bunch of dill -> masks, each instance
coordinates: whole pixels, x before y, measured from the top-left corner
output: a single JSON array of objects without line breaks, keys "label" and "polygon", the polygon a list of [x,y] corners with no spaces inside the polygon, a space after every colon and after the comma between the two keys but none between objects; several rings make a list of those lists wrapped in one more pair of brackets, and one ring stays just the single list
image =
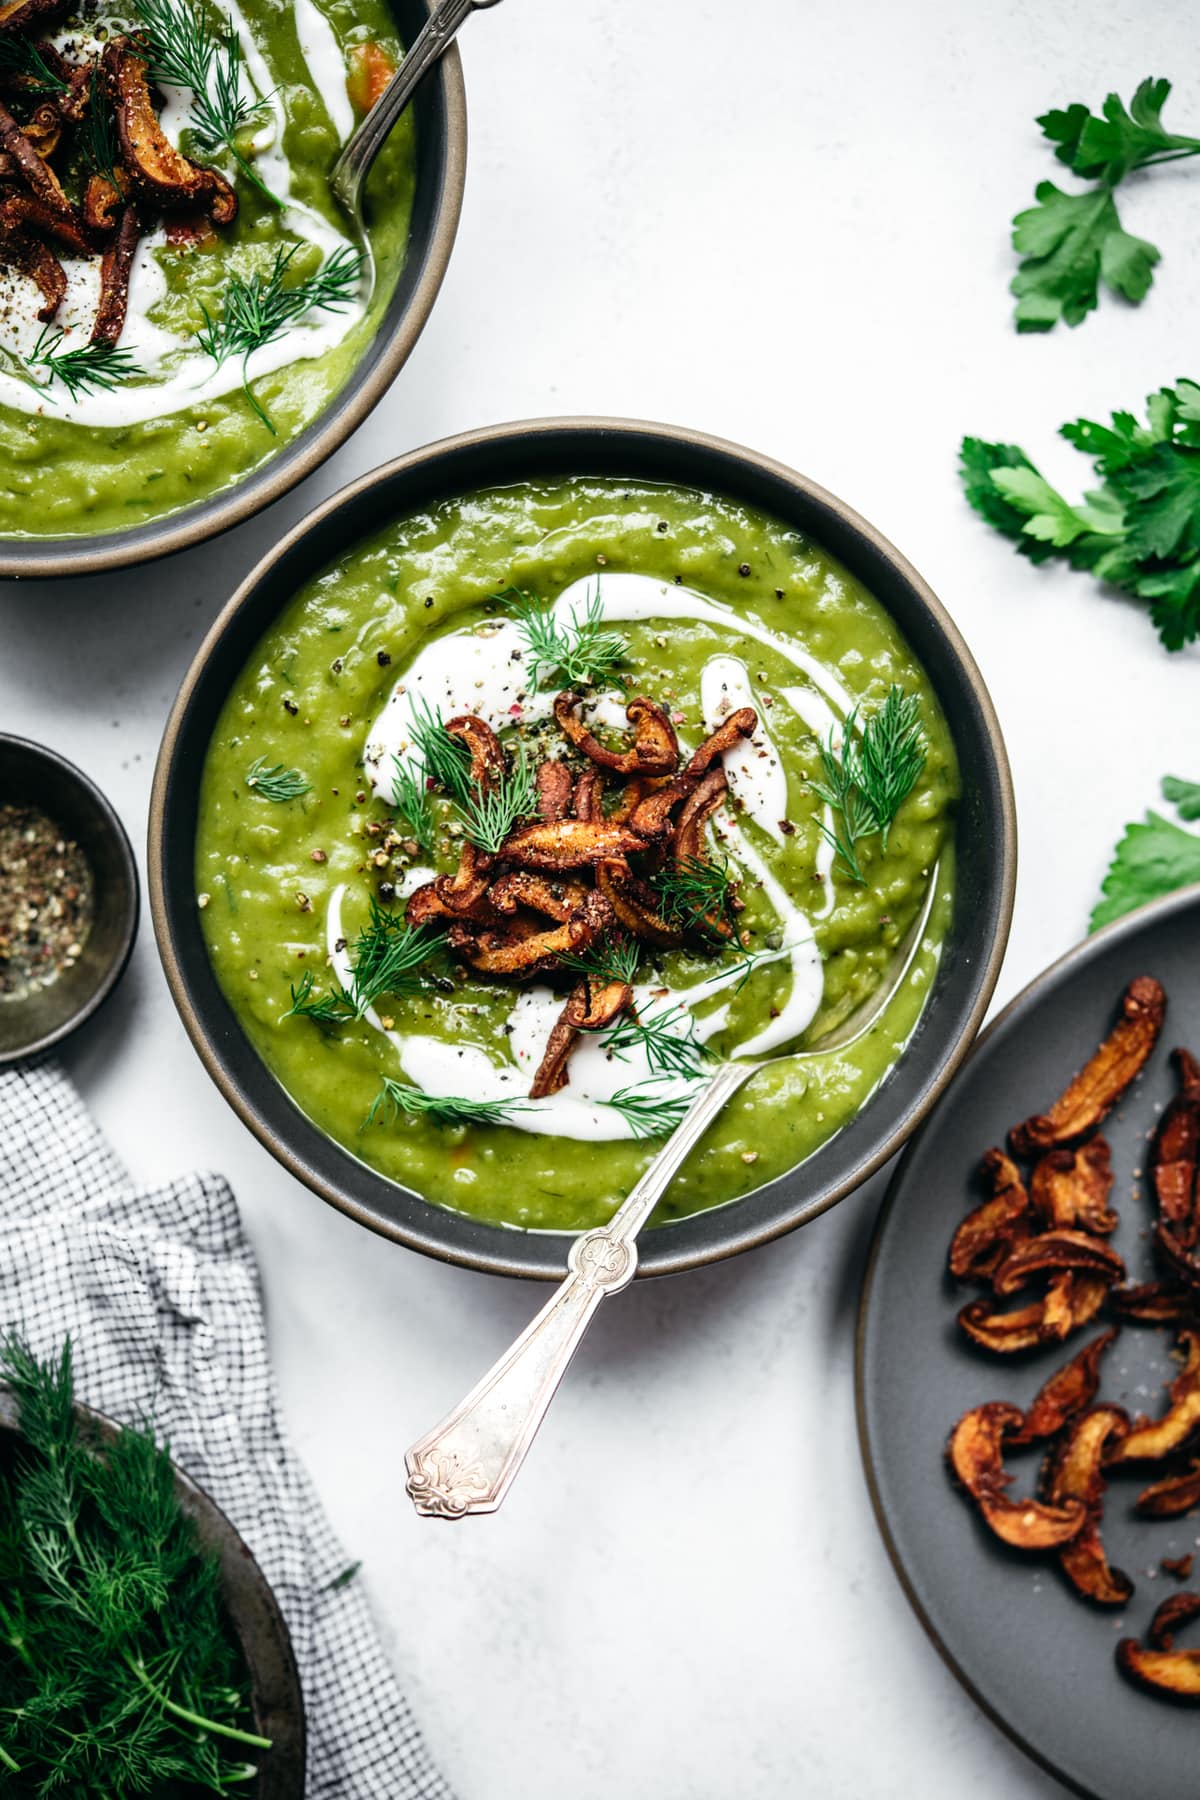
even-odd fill
[{"label": "bunch of dill", "polygon": [[0,1375],[15,1397],[22,1443],[10,1465],[0,1471],[0,1791],[10,1800],[124,1800],[125,1796],[235,1795],[257,1776],[247,1752],[271,1747],[253,1732],[245,1673],[223,1616],[215,1560],[203,1553],[176,1496],[171,1464],[149,1431],[126,1429],[105,1445],[88,1445],[74,1413],[70,1341],[57,1359],[41,1363],[18,1337],[10,1337],[0,1349]]}]

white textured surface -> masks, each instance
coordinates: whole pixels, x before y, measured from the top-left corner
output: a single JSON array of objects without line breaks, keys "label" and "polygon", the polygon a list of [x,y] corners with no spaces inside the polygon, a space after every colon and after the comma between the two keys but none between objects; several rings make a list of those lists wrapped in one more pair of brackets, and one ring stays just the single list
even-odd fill
[{"label": "white textured surface", "polygon": [[[1031,571],[967,512],[953,475],[961,432],[1018,440],[1052,472],[1077,481],[1083,462],[1052,434],[1065,418],[1127,404],[1195,366],[1195,296],[1200,279],[1200,168],[1164,170],[1129,194],[1126,223],[1164,248],[1155,290],[1137,313],[1110,302],[1077,332],[1019,341],[1009,326],[1007,220],[1053,166],[1031,120],[1048,105],[1169,74],[1178,128],[1198,128],[1200,72],[1192,9],[1181,0],[994,0],[994,4],[815,0],[512,0],[470,22],[463,37],[474,131],[468,197],[455,259],[434,320],[393,392],[354,441],[301,491],[210,549],[129,576],[3,591],[0,723],[74,753],[108,790],[140,840],[161,721],[202,629],[259,553],[320,498],[389,455],[464,426],[539,413],[596,410],[692,423],[772,452],[846,497],[904,548],[957,616],[992,688],[1013,756],[1022,834],[1022,876],[1002,999],[1080,935],[1113,839],[1155,796],[1164,770],[1200,777],[1196,654],[1167,658],[1142,614],[1068,573]],[[67,1061],[120,1150],[145,1182],[200,1162],[232,1177],[262,1257],[275,1355],[294,1435],[365,1577],[434,1750],[466,1800],[655,1799],[926,1796],[1037,1800],[1061,1791],[1005,1743],[956,1687],[911,1616],[877,1539],[860,1472],[852,1409],[852,1335],[858,1280],[878,1183],[791,1240],[708,1273],[634,1290],[602,1317],[504,1514],[450,1529],[416,1521],[402,1495],[401,1448],[465,1390],[530,1313],[539,1291],[448,1269],[380,1243],[325,1207],[279,1170],[227,1111],[184,1040],[144,928],[131,976]]]}]

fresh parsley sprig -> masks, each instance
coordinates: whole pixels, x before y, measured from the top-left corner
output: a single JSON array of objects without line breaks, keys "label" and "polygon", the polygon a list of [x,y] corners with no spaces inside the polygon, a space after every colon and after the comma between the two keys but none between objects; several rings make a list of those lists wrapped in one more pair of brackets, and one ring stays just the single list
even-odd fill
[{"label": "fresh parsley sprig", "polygon": [[1115,412],[1107,426],[1084,418],[1063,426],[1060,434],[1091,459],[1101,485],[1075,504],[1053,489],[1019,447],[966,437],[961,448],[961,476],[968,503],[1035,563],[1057,556],[1149,605],[1152,619],[1167,650],[1178,650],[1200,636],[1200,384],[1184,379],[1149,396],[1145,425],[1130,412]]},{"label": "fresh parsley sprig", "polygon": [[[1091,914],[1090,928],[1093,932],[1142,904],[1200,881],[1200,834],[1189,831],[1149,809],[1143,821],[1129,824],[1116,848],[1102,885],[1102,896]],[[1181,819],[1192,821],[1200,818],[1200,784],[1168,776],[1163,779],[1161,789],[1164,799],[1174,803]]]},{"label": "fresh parsley sprig", "polygon": [[269,97],[249,99],[244,92],[241,41],[232,26],[225,36],[216,31],[205,8],[193,0],[133,0],[133,7],[150,52],[150,70],[156,81],[190,90],[192,129],[199,149],[210,158],[227,151],[242,174],[276,210],[284,203],[270,190],[236,146],[237,135],[260,120]]},{"label": "fresh parsley sprig", "polygon": [[919,699],[893,684],[880,708],[863,722],[858,738],[858,706],[842,723],[840,748],[832,729],[820,752],[824,781],[811,781],[812,790],[835,814],[832,826],[821,825],[821,832],[856,883],[867,884],[856,846],[866,838],[879,834],[882,852],[886,854],[889,831],[903,802],[913,790],[925,766],[927,751],[921,724]]},{"label": "fresh parsley sprig", "polygon": [[1098,117],[1082,102],[1049,112],[1038,119],[1058,158],[1075,174],[1096,183],[1085,191],[1067,194],[1046,180],[1035,189],[1036,206],[1019,213],[1013,221],[1013,245],[1023,260],[1011,288],[1017,299],[1015,318],[1018,331],[1046,331],[1059,322],[1077,326],[1097,305],[1101,283],[1136,305],[1148,292],[1160,254],[1155,246],[1124,231],[1113,192],[1131,171],[1200,154],[1200,139],[1167,132],[1160,115],[1171,88],[1167,80],[1149,78],[1140,83],[1128,108],[1115,92],[1108,94]]},{"label": "fresh parsley sprig", "polygon": [[492,597],[505,604],[525,639],[526,666],[531,684],[536,688],[553,676],[560,685],[575,688],[621,682],[620,670],[629,653],[628,641],[618,633],[604,630],[601,593],[598,581],[581,620],[577,615],[570,623],[563,625],[535,594],[513,587]]},{"label": "fresh parsley sprig", "polygon": [[266,757],[260,756],[252,763],[245,776],[245,786],[263,799],[276,803],[281,803],[302,797],[311,791],[311,783],[297,770],[280,763],[268,765]]},{"label": "fresh parsley sprig", "polygon": [[88,393],[113,390],[130,377],[145,373],[130,351],[104,342],[89,342],[65,350],[66,334],[59,328],[46,324],[24,360],[31,369],[44,368],[49,372],[48,388],[56,380],[62,383],[73,401]]},{"label": "fresh parsley sprig", "polygon": [[686,1080],[699,1078],[706,1062],[714,1057],[714,1052],[697,1035],[695,1018],[685,1005],[646,1010],[635,1016],[626,1015],[609,1027],[601,1040],[603,1048],[620,1060],[627,1061],[631,1051],[644,1055],[652,1074]]},{"label": "fresh parsley sprig", "polygon": [[378,1124],[394,1125],[401,1116],[422,1116],[443,1127],[494,1125],[508,1122],[514,1110],[524,1110],[524,1103],[519,1100],[479,1100],[435,1095],[385,1076],[382,1080],[380,1093],[376,1096],[360,1129],[365,1129]]},{"label": "fresh parsley sprig", "polygon": [[277,246],[272,268],[257,272],[248,279],[234,274],[225,289],[222,311],[215,318],[203,307],[205,325],[194,334],[200,347],[219,366],[232,356],[242,358],[243,389],[253,409],[272,435],[277,435],[273,423],[250,389],[248,363],[255,351],[279,339],[289,325],[310,311],[336,311],[350,304],[361,281],[364,255],[346,244],[338,247],[313,275],[297,281],[290,279],[291,266],[302,245]]}]

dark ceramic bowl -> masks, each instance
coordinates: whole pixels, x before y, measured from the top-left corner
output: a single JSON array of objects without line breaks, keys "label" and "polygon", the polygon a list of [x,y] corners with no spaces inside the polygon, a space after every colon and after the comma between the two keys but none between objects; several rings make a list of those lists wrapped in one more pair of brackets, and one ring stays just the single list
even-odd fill
[{"label": "dark ceramic bowl", "polygon": [[[413,102],[418,146],[417,177],[406,264],[373,340],[341,390],[309,426],[247,478],[191,507],[123,531],[46,539],[0,539],[0,578],[58,577],[107,571],[145,562],[198,544],[253,516],[316,470],[360,425],[383,396],[415,347],[444,278],[457,230],[465,181],[467,141],[466,103],[459,52],[452,45],[421,86]],[[410,45],[432,9],[426,0],[390,0],[401,41]]]},{"label": "dark ceramic bowl", "polygon": [[111,804],[87,776],[55,752],[21,738],[0,734],[0,801],[40,807],[81,848],[92,870],[95,898],[94,922],[80,958],[58,980],[23,999],[0,1002],[0,1066],[47,1051],[94,1013],[114,989],[126,967],[135,938],[139,914],[139,889],[136,867],[127,835]]},{"label": "dark ceramic bowl", "polygon": [[[302,1693],[288,1630],[273,1594],[247,1546],[224,1513],[186,1474],[175,1468],[175,1484],[180,1503],[195,1524],[201,1545],[218,1559],[226,1615],[240,1647],[249,1678],[256,1733],[271,1740],[272,1750],[261,1754],[257,1781],[245,1790],[247,1800],[303,1800],[305,1789],[305,1723]],[[0,1471],[10,1464],[20,1444],[15,1403],[8,1392],[0,1388]],[[90,1438],[102,1447],[119,1429],[105,1416],[81,1404],[76,1409]]]},{"label": "dark ceramic bowl", "polygon": [[978,1029],[998,974],[1010,924],[1016,864],[1014,808],[1006,754],[988,693],[954,624],[922,579],[887,541],[843,503],[792,470],[729,443],[668,427],[610,420],[548,420],[483,429],[413,453],[368,475],[329,501],[260,563],[225,608],[196,657],[171,713],[156,773],[150,816],[149,877],[152,913],[166,975],[187,1029],[209,1072],[239,1115],[281,1162],[322,1197],[385,1236],[449,1261],[501,1273],[557,1279],[563,1275],[567,1237],[486,1224],[432,1205],[368,1168],[318,1130],[297,1108],[251,1047],[213,976],[195,902],[194,853],[201,773],[208,743],[227,693],[260,637],[312,574],[392,518],[481,487],[570,474],[653,480],[722,493],[763,510],[811,536],[856,575],[891,614],[924,667],[951,726],[964,782],[956,838],[957,884],[953,919],[923,1017],[897,1064],[852,1122],[792,1172],[738,1201],[646,1233],[639,1251],[639,1275],[673,1273],[761,1244],[809,1220],[851,1191],[900,1148],[953,1075]]}]

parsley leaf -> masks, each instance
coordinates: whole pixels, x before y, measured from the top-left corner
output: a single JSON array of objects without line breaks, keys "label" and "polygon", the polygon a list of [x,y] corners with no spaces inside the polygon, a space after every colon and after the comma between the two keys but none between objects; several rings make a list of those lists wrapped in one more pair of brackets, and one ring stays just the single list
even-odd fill
[{"label": "parsley leaf", "polygon": [[1148,293],[1161,252],[1154,245],[1127,232],[1122,225],[1113,192],[1132,170],[1200,154],[1200,140],[1167,132],[1160,117],[1171,83],[1150,77],[1140,84],[1128,108],[1116,93],[1109,93],[1098,116],[1080,102],[1043,114],[1038,121],[1059,158],[1075,174],[1096,183],[1080,193],[1066,193],[1047,180],[1036,186],[1035,205],[1013,218],[1013,246],[1022,260],[1010,287],[1017,300],[1015,319],[1018,331],[1045,331],[1061,322],[1075,327],[1097,306],[1101,284],[1136,305]]},{"label": "parsley leaf", "polygon": [[1148,604],[1164,646],[1175,651],[1200,636],[1200,385],[1183,379],[1149,397],[1145,425],[1128,412],[1113,413],[1110,424],[1081,419],[1063,426],[1062,435],[1092,460],[1102,485],[1074,504],[1051,486],[1018,447],[968,437],[962,443],[960,470],[966,497],[975,510],[1036,563],[1055,555]]},{"label": "parsley leaf", "polygon": [[[1091,914],[1090,929],[1094,931],[1148,901],[1200,881],[1200,834],[1190,832],[1150,810],[1142,822],[1128,824],[1102,884],[1103,897]],[[1200,819],[1200,785],[1167,776],[1161,784],[1164,797],[1177,803],[1181,818]]]}]

